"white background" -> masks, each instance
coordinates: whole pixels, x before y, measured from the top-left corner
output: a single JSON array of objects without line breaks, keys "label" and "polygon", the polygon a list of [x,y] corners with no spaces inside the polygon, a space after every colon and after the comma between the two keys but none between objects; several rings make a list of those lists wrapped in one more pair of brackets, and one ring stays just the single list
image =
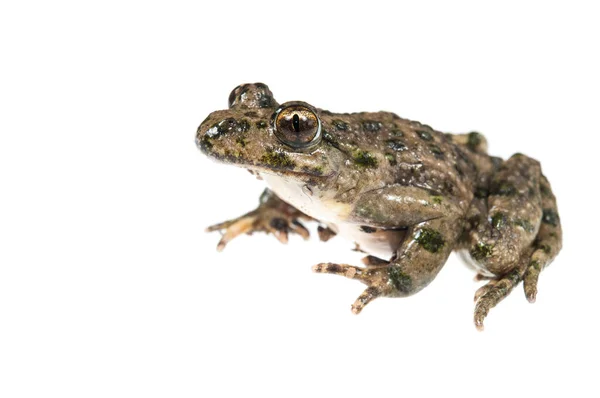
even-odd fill
[{"label": "white background", "polygon": [[[0,397],[240,397],[525,396],[598,396],[598,193],[599,109],[598,12],[585,2],[485,5],[481,2],[400,3],[300,1],[269,4],[258,2],[21,2],[3,2],[0,11]],[[207,225],[237,216],[255,207],[263,185],[245,171],[213,163],[202,156],[193,143],[196,128],[209,112],[226,107],[230,90],[242,82],[267,82],[279,101],[300,100],[337,112],[389,110],[447,132],[481,131],[487,136],[492,154],[506,157],[520,151],[540,160],[557,196],[564,229],[564,248],[552,266],[541,275],[537,304],[528,304],[520,286],[487,317],[485,332],[477,332],[472,323],[474,274],[453,255],[434,282],[414,298],[377,300],[355,317],[349,307],[364,286],[340,277],[311,274],[310,266],[323,261],[360,263],[349,241],[305,242],[295,236],[286,247],[267,235],[242,236],[219,255],[215,250],[219,235],[202,232]]]}]

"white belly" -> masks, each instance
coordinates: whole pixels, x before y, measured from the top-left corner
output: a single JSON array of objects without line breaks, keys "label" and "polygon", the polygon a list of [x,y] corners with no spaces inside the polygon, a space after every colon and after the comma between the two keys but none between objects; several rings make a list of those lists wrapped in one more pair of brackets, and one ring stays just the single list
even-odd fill
[{"label": "white belly", "polygon": [[362,225],[346,222],[352,209],[351,205],[334,201],[333,196],[317,192],[311,192],[305,188],[303,183],[273,175],[263,174],[262,176],[272,191],[280,198],[311,217],[324,223],[342,237],[358,244],[361,250],[375,256],[386,260],[390,259],[404,238],[404,231],[379,229],[375,232],[367,233],[361,230]]}]

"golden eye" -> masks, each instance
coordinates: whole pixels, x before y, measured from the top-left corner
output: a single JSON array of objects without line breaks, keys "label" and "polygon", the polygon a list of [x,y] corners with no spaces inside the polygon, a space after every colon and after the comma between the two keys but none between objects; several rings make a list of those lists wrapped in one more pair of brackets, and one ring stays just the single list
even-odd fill
[{"label": "golden eye", "polygon": [[288,102],[279,107],[274,115],[274,127],[275,133],[279,140],[290,147],[298,149],[303,149],[314,146],[320,141],[321,127],[320,121],[315,111],[310,105],[300,102]]}]

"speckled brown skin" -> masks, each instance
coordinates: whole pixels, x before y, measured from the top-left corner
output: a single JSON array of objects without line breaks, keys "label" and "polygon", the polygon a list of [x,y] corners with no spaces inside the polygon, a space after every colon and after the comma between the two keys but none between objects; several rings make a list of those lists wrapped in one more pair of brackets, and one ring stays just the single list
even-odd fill
[{"label": "speckled brown skin", "polygon": [[274,116],[279,105],[266,85],[258,83],[238,86],[230,95],[230,109],[211,113],[198,129],[196,140],[200,149],[213,159],[247,168],[266,180],[273,192],[268,191],[259,208],[231,222],[212,226],[210,230],[224,229],[225,233],[219,247],[240,233],[258,230],[272,232],[285,242],[289,229],[308,237],[306,229],[296,226],[300,218],[315,218],[327,226],[319,229],[324,241],[336,233],[353,238],[363,251],[383,257],[368,256],[364,261],[366,268],[343,264],[323,263],[312,268],[317,272],[337,274],[363,282],[368,286],[351,307],[356,314],[370,301],[380,296],[401,297],[417,293],[434,279],[453,249],[465,252],[482,275],[492,280],[476,293],[475,325],[481,329],[486,314],[523,279],[528,300],[535,300],[539,272],[553,260],[561,246],[561,230],[555,199],[537,161],[518,153],[506,161],[486,155],[487,144],[483,136],[477,133],[452,135],[438,132],[426,125],[401,118],[388,112],[341,114],[315,109],[321,129],[309,147],[295,148],[274,133]]}]

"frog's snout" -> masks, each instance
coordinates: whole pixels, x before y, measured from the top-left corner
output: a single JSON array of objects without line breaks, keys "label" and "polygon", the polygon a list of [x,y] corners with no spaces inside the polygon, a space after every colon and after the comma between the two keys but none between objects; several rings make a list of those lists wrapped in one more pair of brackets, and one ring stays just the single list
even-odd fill
[{"label": "frog's snout", "polygon": [[239,124],[237,120],[231,117],[221,118],[216,112],[211,114],[202,122],[198,128],[196,136],[196,143],[199,149],[205,154],[209,155],[213,152],[213,148],[217,141],[223,138],[230,133],[234,132],[239,129]]},{"label": "frog's snout", "polygon": [[210,114],[201,124],[198,128],[196,136],[196,143],[199,149],[208,156],[226,153],[228,149],[238,147],[245,147],[246,143],[245,133],[249,131],[251,126],[249,120],[245,118],[236,118],[228,111],[218,111]]}]

